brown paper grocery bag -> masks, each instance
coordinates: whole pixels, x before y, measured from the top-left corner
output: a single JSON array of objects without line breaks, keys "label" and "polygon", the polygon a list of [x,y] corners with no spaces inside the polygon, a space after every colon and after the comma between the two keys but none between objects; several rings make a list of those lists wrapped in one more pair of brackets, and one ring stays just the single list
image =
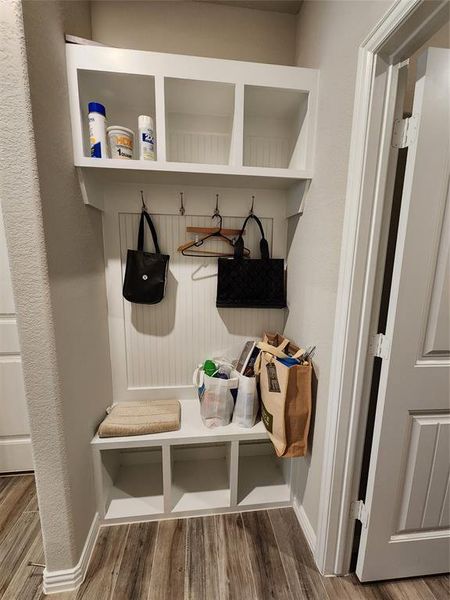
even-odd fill
[{"label": "brown paper grocery bag", "polygon": [[278,456],[289,457],[300,457],[305,455],[307,450],[307,444],[311,415],[312,367],[311,363],[295,365],[289,367],[280,362],[276,358],[298,357],[304,352],[280,334],[266,333],[263,342],[257,345],[262,350],[256,368],[260,375],[260,384],[262,404],[262,419]]}]

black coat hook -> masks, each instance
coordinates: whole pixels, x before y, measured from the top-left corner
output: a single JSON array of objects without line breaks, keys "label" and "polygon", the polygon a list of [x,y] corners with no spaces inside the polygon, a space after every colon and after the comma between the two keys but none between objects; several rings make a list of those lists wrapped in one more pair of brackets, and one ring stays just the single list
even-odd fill
[{"label": "black coat hook", "polygon": [[183,192],[180,192],[180,205],[179,212],[181,216],[184,216],[185,212],[184,203],[184,196]]},{"label": "black coat hook", "polygon": [[140,191],[141,197],[142,207],[142,211],[148,212],[148,210],[146,204],[144,200],[144,195],[143,190]]},{"label": "black coat hook", "polygon": [[251,207],[249,213],[251,215],[255,214],[254,213],[254,205],[255,197],[256,196],[252,195],[252,202]]},{"label": "black coat hook", "polygon": [[217,216],[220,216],[219,205],[219,194],[216,194],[216,204],[215,209],[213,214],[213,218]]}]

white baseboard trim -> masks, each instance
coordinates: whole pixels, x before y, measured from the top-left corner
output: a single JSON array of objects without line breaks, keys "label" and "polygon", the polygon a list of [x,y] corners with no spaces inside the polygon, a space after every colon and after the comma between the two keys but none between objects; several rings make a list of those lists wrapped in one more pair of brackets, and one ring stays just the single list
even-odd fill
[{"label": "white baseboard trim", "polygon": [[0,438],[0,473],[11,473],[23,471],[30,471],[34,470],[31,446],[31,441],[30,436],[6,436]]},{"label": "white baseboard trim", "polygon": [[75,567],[68,569],[53,571],[49,571],[45,568],[43,574],[43,588],[44,594],[52,594],[71,591],[77,589],[83,582],[86,574],[93,549],[96,541],[100,526],[100,521],[99,514],[95,513],[80,559]]},{"label": "white baseboard trim", "polygon": [[316,545],[316,534],[312,526],[302,505],[294,498],[293,503],[293,508],[303,532],[313,556],[315,555]]}]

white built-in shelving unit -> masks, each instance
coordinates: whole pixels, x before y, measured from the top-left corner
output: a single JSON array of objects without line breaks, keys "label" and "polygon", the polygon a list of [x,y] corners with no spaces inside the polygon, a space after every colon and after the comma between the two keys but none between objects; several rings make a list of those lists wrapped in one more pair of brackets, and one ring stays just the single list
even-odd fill
[{"label": "white built-in shelving unit", "polygon": [[[74,157],[74,163],[79,170],[85,202],[102,209],[102,203],[97,201],[98,187],[104,181],[170,183],[183,181],[192,185],[226,185],[261,188],[289,188],[312,178],[318,82],[318,70],[311,69],[102,47],[67,44],[66,49]],[[157,151],[155,161],[138,160],[136,148],[134,160],[91,158],[87,125],[87,109],[89,101],[98,101],[106,106],[108,125],[122,125],[137,132],[137,120],[140,113],[154,116]]]},{"label": "white built-in shelving unit", "polygon": [[[212,292],[206,283],[213,280],[208,265],[180,264],[174,254],[166,301],[148,313],[141,307],[124,306],[120,291],[123,279],[123,254],[132,242],[140,188],[151,194],[151,211],[158,220],[164,248],[174,253],[180,239],[177,205],[180,190],[187,192],[190,214],[185,218],[210,220],[211,201],[219,187],[226,214],[240,224],[248,210],[251,194],[257,192],[258,214],[264,219],[274,255],[283,256],[286,239],[286,217],[301,212],[302,201],[308,182],[312,178],[318,90],[318,71],[311,69],[73,44],[66,44],[67,68],[74,158],[85,203],[104,211],[103,217],[114,402],[130,399],[181,398],[182,410],[180,431],[150,435],[101,439],[95,435],[92,444],[98,510],[103,523],[118,523],[291,505],[291,459],[277,458],[262,422],[247,430],[234,424],[208,430],[201,421],[198,403],[179,368],[171,370],[167,388],[149,379],[145,363],[133,370],[137,349],[142,353],[147,339],[156,341],[149,350],[154,370],[164,369],[169,361],[185,361],[176,354],[190,341],[170,310],[185,311],[177,284],[188,299],[197,298],[205,321],[215,325],[216,334],[225,343],[254,336],[243,318],[235,322],[231,314],[211,314]],[[137,142],[138,115],[153,116],[156,141],[156,161],[139,161],[137,146],[132,160],[90,158],[88,127],[88,102],[101,102],[106,108],[108,124],[132,128]],[[276,322],[269,314],[260,312],[250,320],[253,328]],[[199,281],[186,271],[204,269]],[[165,338],[160,335],[161,324],[168,329]],[[223,332],[224,324],[234,333]],[[169,337],[172,350],[165,348]]]},{"label": "white built-in shelving unit", "polygon": [[99,515],[104,523],[114,523],[249,510],[264,507],[276,507],[289,506],[291,502],[290,483],[291,460],[277,458],[262,422],[248,429],[232,424],[211,429],[204,426],[200,417],[198,401],[194,400],[181,401],[182,409],[181,430],[157,434],[117,438],[100,438],[96,435],[92,441]]}]

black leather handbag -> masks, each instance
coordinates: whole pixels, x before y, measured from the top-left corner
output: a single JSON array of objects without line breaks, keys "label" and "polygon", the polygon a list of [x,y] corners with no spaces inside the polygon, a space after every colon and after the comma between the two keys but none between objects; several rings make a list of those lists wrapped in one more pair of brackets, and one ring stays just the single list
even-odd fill
[{"label": "black leather handbag", "polygon": [[[251,214],[246,218],[234,247],[234,258],[218,258],[218,280],[216,306],[222,308],[286,308],[286,296],[284,259],[276,259],[270,258],[269,248],[261,222],[256,215]],[[249,219],[253,219],[257,224],[261,233],[260,247],[261,259],[244,258],[244,242],[242,236]]]},{"label": "black leather handbag", "polygon": [[[137,250],[128,250],[126,268],[123,289],[123,296],[129,301],[133,303],[146,304],[155,304],[160,302],[164,297],[169,260],[170,256],[161,254],[158,243],[156,230],[148,212],[144,208],[141,212],[139,227]],[[147,222],[151,232],[155,249],[155,253],[144,252],[144,230],[145,222]]]}]

